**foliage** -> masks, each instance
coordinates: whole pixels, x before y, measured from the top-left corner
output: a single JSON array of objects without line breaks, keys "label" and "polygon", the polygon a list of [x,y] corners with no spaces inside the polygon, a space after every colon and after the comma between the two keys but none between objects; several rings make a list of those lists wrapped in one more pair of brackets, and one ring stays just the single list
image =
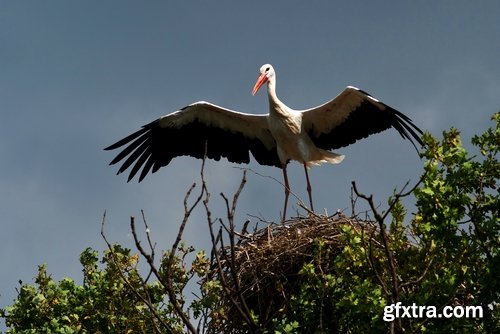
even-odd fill
[{"label": "foliage", "polygon": [[121,269],[132,280],[137,280],[138,274],[136,270],[137,257],[130,255],[130,251],[117,246],[113,250],[114,256],[118,257],[120,262],[120,268],[109,262],[110,251],[103,257],[102,261],[107,267],[99,270],[97,252],[89,248],[81,254],[80,261],[83,267],[84,280],[81,286],[71,279],[66,278],[59,282],[54,281],[47,273],[45,265],[40,266],[35,281],[36,285],[24,285],[20,288],[18,297],[14,304],[6,309],[7,318],[7,325],[12,328],[7,333],[65,333],[90,332],[94,333],[115,332],[148,332],[150,328],[150,320],[141,302],[125,288],[125,283],[120,274]]},{"label": "foliage", "polygon": [[[183,333],[182,322],[165,299],[163,288],[158,282],[146,283],[141,277],[137,268],[139,256],[119,245],[115,245],[105,252],[100,262],[104,267],[99,266],[98,252],[88,248],[81,254],[80,261],[83,267],[83,283],[79,284],[66,277],[58,283],[48,275],[44,264],[40,266],[35,281],[35,285],[22,284],[15,304],[4,309],[0,315],[6,318],[6,324],[10,328],[7,333],[151,333]],[[191,271],[178,266],[175,278],[179,292],[183,290],[182,285],[195,273],[207,271],[207,262],[203,252],[199,252],[193,262]],[[192,250],[183,248],[183,255],[189,254]],[[161,317],[161,322],[155,317]],[[146,295],[148,300],[143,300]]]},{"label": "foliage", "polygon": [[500,287],[498,279],[500,275],[500,219],[498,214],[500,206],[499,187],[500,165],[498,159],[500,140],[500,113],[496,113],[492,118],[496,123],[496,129],[490,128],[484,134],[473,137],[472,142],[479,150],[479,157],[470,156],[462,145],[459,131],[455,129],[443,133],[441,144],[429,135],[423,136],[427,149],[423,155],[426,159],[424,166],[425,173],[422,184],[415,192],[418,210],[412,222],[411,229],[419,243],[420,263],[434,261],[425,278],[408,296],[408,301],[414,301],[421,305],[440,305],[453,304],[482,306],[484,313],[484,319],[457,319],[453,321],[431,321],[422,326],[434,332],[447,332],[459,329],[465,332],[470,331],[489,333],[500,327],[500,310],[497,303],[500,296]]},{"label": "foliage", "polygon": [[[58,283],[49,276],[45,265],[40,266],[34,284],[23,284],[13,305],[0,310],[0,316],[6,320],[9,333],[216,333],[225,328],[232,306],[244,318],[230,332],[281,333],[387,333],[417,332],[438,333],[492,333],[500,330],[500,263],[499,176],[500,112],[492,116],[496,126],[471,139],[478,155],[472,155],[464,148],[458,129],[445,130],[441,141],[424,133],[423,172],[420,182],[407,193],[397,192],[388,200],[385,211],[374,205],[373,197],[360,193],[353,182],[354,201],[363,200],[370,204],[372,222],[365,222],[355,216],[350,219],[358,224],[367,224],[370,228],[360,230],[347,223],[343,225],[335,248],[331,248],[321,236],[313,239],[314,246],[296,272],[280,278],[280,285],[275,287],[275,294],[286,297],[280,309],[273,313],[271,321],[267,321],[263,312],[245,302],[244,292],[251,288],[254,294],[259,293],[255,283],[251,286],[241,286],[235,260],[236,249],[246,243],[237,238],[250,238],[251,234],[235,231],[233,218],[238,194],[244,184],[243,180],[231,206],[225,197],[227,208],[227,221],[212,218],[208,208],[209,196],[202,176],[202,192],[191,208],[187,204],[190,188],[184,204],[186,213],[174,246],[156,259],[154,245],[148,237],[149,250],[145,250],[137,236],[133,220],[131,224],[138,255],[118,245],[109,245],[99,264],[98,253],[91,249],[84,250],[80,258],[83,269],[83,283],[79,284],[67,277]],[[388,304],[435,306],[439,313],[447,306],[482,306],[483,317],[465,318],[400,317],[387,322],[384,317]],[[179,240],[190,213],[203,196],[213,245],[210,257],[182,244]],[[414,193],[417,211],[409,216],[400,198]],[[196,296],[192,302],[187,301],[186,290],[189,282],[197,280]],[[147,274],[140,274],[138,264],[140,257],[146,261]],[[286,291],[286,280],[294,280],[298,289]],[[267,289],[264,298],[274,298]],[[217,231],[213,230],[217,223],[221,228]]]}]

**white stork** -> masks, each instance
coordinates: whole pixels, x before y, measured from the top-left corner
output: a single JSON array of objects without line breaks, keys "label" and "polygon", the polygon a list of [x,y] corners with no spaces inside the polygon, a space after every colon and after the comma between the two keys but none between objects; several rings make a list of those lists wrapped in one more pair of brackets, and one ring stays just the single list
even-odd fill
[{"label": "white stork", "polygon": [[126,158],[116,174],[122,173],[131,166],[128,182],[142,169],[139,178],[139,183],[150,171],[155,172],[161,167],[167,165],[174,157],[186,155],[198,158],[206,157],[217,160],[225,156],[230,162],[241,163],[249,163],[251,153],[259,164],[282,168],[284,180],[285,198],[283,214],[285,220],[288,199],[290,191],[286,168],[289,160],[296,160],[304,165],[311,211],[313,206],[308,170],[310,166],[325,163],[337,164],[343,160],[344,156],[328,151],[352,144],[358,140],[393,127],[418,150],[412,138],[422,146],[422,142],[419,136],[422,132],[407,116],[381,102],[362,90],[350,86],[332,100],[317,107],[305,110],[293,110],[280,101],[276,94],[276,75],[272,65],[266,64],[260,68],[260,74],[252,92],[253,96],[266,81],[269,103],[269,113],[257,115],[234,111],[203,101],[194,103],[145,125],[138,131],[104,149],[111,150],[127,145],[109,164],[113,165]]}]

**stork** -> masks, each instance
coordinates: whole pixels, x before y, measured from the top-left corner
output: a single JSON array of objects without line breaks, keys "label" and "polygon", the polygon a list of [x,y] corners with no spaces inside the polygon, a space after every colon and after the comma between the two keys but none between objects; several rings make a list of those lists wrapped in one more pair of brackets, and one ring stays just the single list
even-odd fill
[{"label": "stork", "polygon": [[269,102],[269,114],[249,114],[227,109],[205,101],[196,102],[144,125],[141,129],[122,139],[104,150],[112,150],[125,146],[119,154],[111,161],[110,166],[125,159],[117,173],[119,174],[132,167],[128,177],[129,182],[140,170],[139,183],[151,170],[153,174],[161,167],[168,165],[174,157],[186,155],[198,158],[207,158],[219,160],[222,156],[235,163],[250,163],[250,151],[258,164],[280,167],[283,173],[285,197],[282,217],[285,221],[290,188],[287,173],[287,165],[290,160],[295,160],[302,164],[304,168],[310,205],[310,209],[314,212],[311,186],[307,168],[324,163],[339,164],[345,157],[331,151],[354,143],[358,140],[393,127],[419,151],[414,141],[421,145],[420,130],[409,117],[381,102],[367,93],[357,88],[349,86],[333,99],[319,106],[305,110],[295,110],[288,107],[276,96],[276,72],[270,64],[265,64],[260,69],[260,74],[251,93],[255,95],[261,86],[266,83]]}]

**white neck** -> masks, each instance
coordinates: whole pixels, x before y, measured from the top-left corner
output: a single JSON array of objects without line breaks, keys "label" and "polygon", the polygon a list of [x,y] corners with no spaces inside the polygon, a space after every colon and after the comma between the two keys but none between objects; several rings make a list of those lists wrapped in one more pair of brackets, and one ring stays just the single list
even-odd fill
[{"label": "white neck", "polygon": [[275,109],[275,106],[282,105],[284,104],[278,99],[276,92],[276,77],[274,74],[269,80],[267,86],[268,97],[271,108],[271,109]]},{"label": "white neck", "polygon": [[276,80],[275,75],[269,79],[267,88],[268,94],[269,103],[270,111],[270,115],[278,116],[288,118],[290,118],[294,111],[291,109],[282,102],[280,100],[277,96],[276,91]]}]

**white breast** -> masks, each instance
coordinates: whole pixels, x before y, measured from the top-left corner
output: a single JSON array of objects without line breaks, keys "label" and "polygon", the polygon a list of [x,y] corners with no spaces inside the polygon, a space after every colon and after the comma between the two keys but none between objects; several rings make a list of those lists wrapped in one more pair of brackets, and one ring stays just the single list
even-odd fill
[{"label": "white breast", "polygon": [[285,163],[289,160],[296,160],[301,162],[309,160],[309,153],[311,145],[314,146],[308,135],[302,131],[302,115],[299,111],[295,113],[290,113],[285,116],[275,113],[270,113],[268,120],[270,130],[277,143],[277,149],[280,160]]}]

